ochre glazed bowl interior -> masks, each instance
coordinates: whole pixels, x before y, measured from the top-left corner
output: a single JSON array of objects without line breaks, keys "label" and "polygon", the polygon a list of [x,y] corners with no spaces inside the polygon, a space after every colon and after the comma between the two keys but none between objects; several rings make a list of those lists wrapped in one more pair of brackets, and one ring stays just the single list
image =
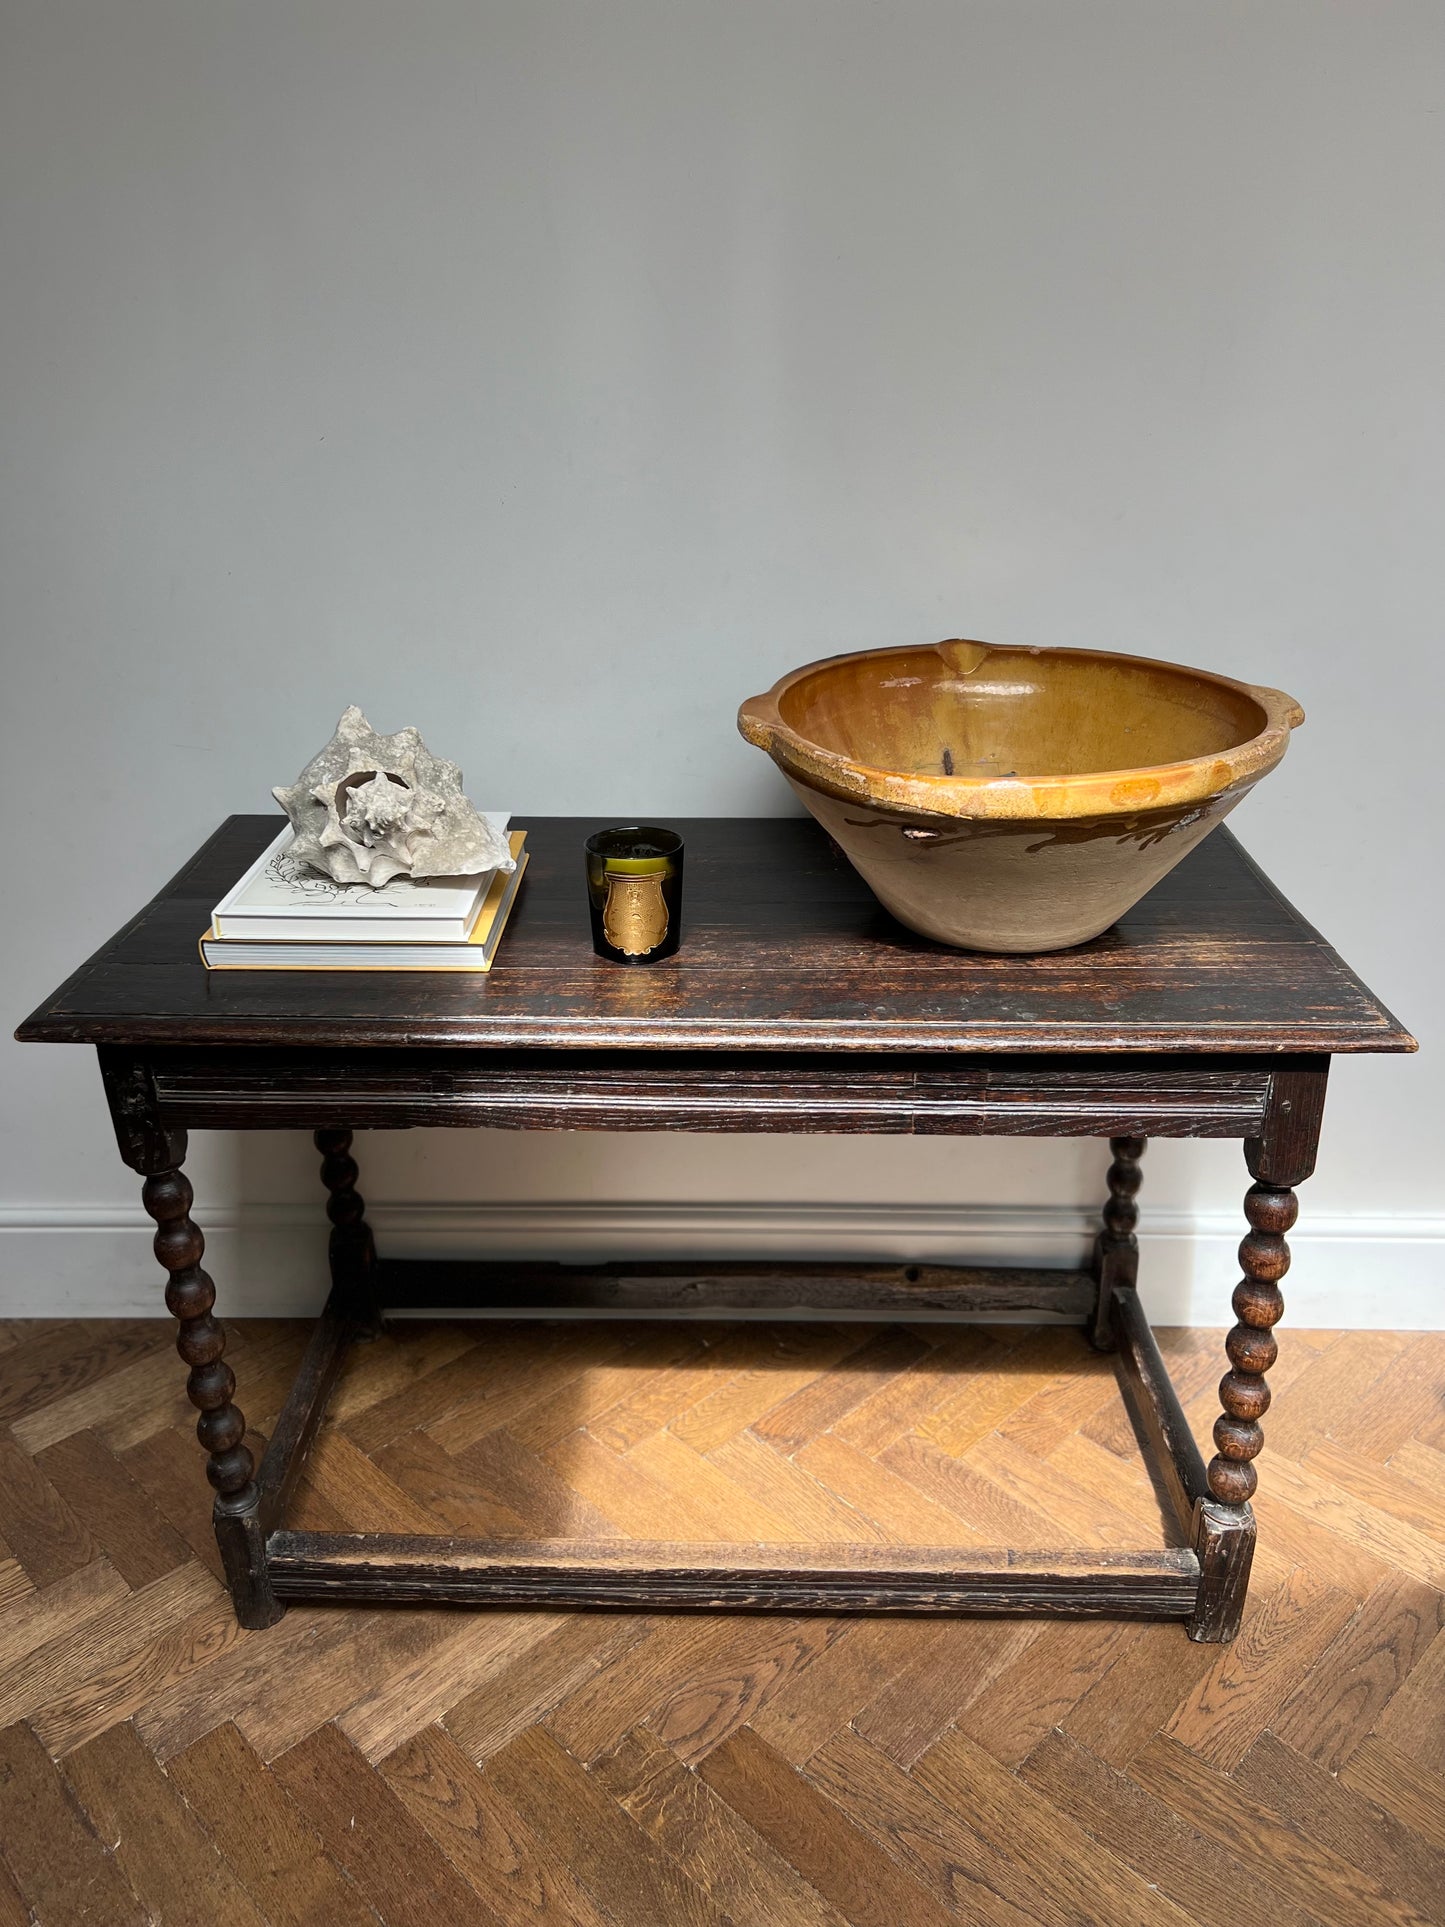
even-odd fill
[{"label": "ochre glazed bowl interior", "polygon": [[1303,711],[1281,691],[1161,661],[1090,650],[1022,648],[955,639],[930,646],[877,649],[806,665],[742,706],[738,725],[746,738],[766,750],[886,906],[915,931],[963,947],[1023,952],[1067,947],[1101,933],[1191,849],[1280,760]]},{"label": "ochre glazed bowl interior", "polygon": [[[956,641],[917,649],[880,650],[834,659],[790,679],[777,693],[778,718],[799,740],[848,763],[898,775],[994,782],[1137,772],[1240,750],[1267,729],[1271,718],[1261,698],[1243,684],[1158,662],[1091,651],[1005,648]],[[934,808],[947,801],[942,787],[933,793]]]}]

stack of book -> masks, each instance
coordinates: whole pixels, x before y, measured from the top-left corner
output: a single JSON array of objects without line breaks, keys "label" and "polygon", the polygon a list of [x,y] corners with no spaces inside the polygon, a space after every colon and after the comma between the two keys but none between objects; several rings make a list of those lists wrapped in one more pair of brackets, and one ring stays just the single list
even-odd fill
[{"label": "stack of book", "polygon": [[[489,971],[528,861],[523,830],[508,833],[515,868],[510,872],[495,870],[468,877],[414,879],[400,875],[378,890],[364,884],[342,885],[300,863],[288,854],[294,835],[289,823],[213,910],[211,927],[200,941],[201,958],[208,969]],[[491,820],[504,831],[508,818],[493,813]]]}]

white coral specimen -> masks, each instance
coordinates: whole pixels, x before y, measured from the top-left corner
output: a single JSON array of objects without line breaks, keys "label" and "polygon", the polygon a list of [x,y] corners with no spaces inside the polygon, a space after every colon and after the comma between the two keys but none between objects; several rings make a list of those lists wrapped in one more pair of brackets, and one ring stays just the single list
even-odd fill
[{"label": "white coral specimen", "polygon": [[359,708],[350,705],[343,714],[331,741],[306,765],[294,785],[272,790],[291,820],[296,837],[289,854],[345,884],[364,882],[377,889],[401,873],[417,877],[469,875],[492,869],[510,872],[514,867],[507,839],[479,814],[463,792],[459,766],[432,755],[413,726],[386,737],[374,732]]}]

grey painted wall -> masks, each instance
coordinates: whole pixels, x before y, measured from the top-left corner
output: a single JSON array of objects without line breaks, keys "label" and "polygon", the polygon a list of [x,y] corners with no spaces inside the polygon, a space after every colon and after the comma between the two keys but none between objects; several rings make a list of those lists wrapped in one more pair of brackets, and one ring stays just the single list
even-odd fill
[{"label": "grey painted wall", "polygon": [[[480,804],[620,817],[792,808],[770,766],[733,734],[735,703],[792,664],[831,650],[954,634],[1154,652],[1289,688],[1310,712],[1285,764],[1235,816],[1238,834],[1423,1039],[1422,1059],[1344,1066],[1303,1222],[1350,1234],[1388,1283],[1389,1252],[1360,1229],[1402,1227],[1418,1251],[1415,1319],[1445,1247],[1437,1049],[1441,990],[1442,26],[1435,0],[1184,5],[1152,0],[710,0],[391,0],[0,0],[0,521],[6,1029],[154,889],[227,810],[265,807],[354,699],[385,729],[413,721],[463,765]],[[466,1199],[1081,1203],[1100,1187],[1093,1147],[816,1142],[781,1158],[774,1143],[464,1136],[393,1139],[368,1148],[369,1195]],[[6,1046],[0,1124],[0,1274],[12,1309],[104,1276],[106,1244],[76,1227],[139,1217],[85,1053]],[[312,1196],[306,1141],[198,1142],[197,1187],[213,1214]],[[1158,1146],[1150,1202],[1227,1224],[1243,1185],[1235,1148]],[[1329,1290],[1296,1272],[1298,1315],[1348,1316],[1348,1266]],[[246,1275],[227,1282],[233,1309],[262,1289]]]}]

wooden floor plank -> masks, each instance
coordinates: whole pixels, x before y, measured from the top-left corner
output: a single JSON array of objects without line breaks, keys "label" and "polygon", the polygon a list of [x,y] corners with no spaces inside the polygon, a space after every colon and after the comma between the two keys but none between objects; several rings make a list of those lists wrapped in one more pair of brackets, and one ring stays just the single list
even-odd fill
[{"label": "wooden floor plank", "polygon": [[347,1616],[351,1623],[341,1639],[323,1644],[325,1609],[321,1612],[323,1624],[312,1648],[293,1670],[270,1669],[261,1684],[232,1715],[244,1736],[268,1763],[338,1716],[369,1691],[369,1682],[418,1666],[456,1630],[455,1616],[444,1609],[404,1612],[382,1611]]},{"label": "wooden floor plank", "polygon": [[1406,1343],[1371,1386],[1357,1392],[1328,1428],[1328,1437],[1345,1441],[1354,1454],[1382,1464],[1445,1411],[1445,1348],[1440,1347],[1438,1334],[1423,1334]]},{"label": "wooden floor plank", "polygon": [[[1438,1554],[1445,1553],[1445,1492],[1440,1483],[1440,1474],[1445,1468],[1445,1456],[1423,1446],[1417,1449],[1427,1455],[1427,1470],[1422,1478],[1411,1477],[1403,1449],[1386,1465],[1380,1466],[1362,1459],[1352,1449],[1334,1440],[1325,1440],[1309,1446],[1302,1460],[1305,1469],[1322,1476],[1361,1505],[1381,1512],[1435,1541]],[[1432,1576],[1439,1576],[1441,1569],[1437,1563]]]},{"label": "wooden floor plank", "polygon": [[[555,1328],[540,1347],[536,1338],[495,1360],[484,1353],[477,1363],[480,1382],[470,1394],[453,1399],[445,1412],[424,1424],[429,1434],[447,1453],[458,1454],[501,1427],[522,1427],[530,1422],[543,1433],[542,1444],[552,1442],[554,1422],[565,1432],[583,1421],[577,1415],[582,1395],[579,1388],[638,1344],[641,1329],[628,1323],[600,1325],[564,1324]],[[526,1326],[527,1333],[537,1333],[538,1326]]]},{"label": "wooden floor plank", "polygon": [[45,1473],[41,1465],[7,1433],[0,1433],[0,1527],[10,1553],[17,1557],[35,1588],[44,1588],[101,1558],[103,1549]]},{"label": "wooden floor plank", "polygon": [[[969,1467],[1016,1503],[1050,1522],[1054,1542],[1082,1543],[1101,1548],[1138,1549],[1141,1543],[1140,1521],[1117,1503],[1113,1494],[1104,1496],[1061,1478],[1058,1467],[1039,1457],[1003,1432],[992,1432],[976,1442],[969,1455]],[[1160,1533],[1158,1543],[1179,1543],[1178,1532]]]},{"label": "wooden floor plank", "polygon": [[85,1667],[72,1684],[57,1692],[50,1692],[29,1716],[33,1729],[55,1758],[60,1758],[134,1715],[160,1692],[191,1676],[205,1676],[217,1659],[245,1639],[226,1595],[218,1591],[183,1618],[167,1623],[160,1618],[153,1630],[141,1622],[138,1638],[111,1642],[103,1662]]},{"label": "wooden floor plank", "polygon": [[1339,1777],[1344,1784],[1402,1822],[1411,1832],[1438,1850],[1445,1851],[1445,1780],[1428,1771],[1385,1739],[1371,1734],[1352,1752],[1340,1769]]},{"label": "wooden floor plank", "polygon": [[1023,1917],[1055,1927],[1090,1927],[1102,1917],[1113,1927],[1188,1927],[1188,1916],[1123,1863],[1091,1841],[1058,1810],[957,1732],[945,1736],[906,1776],[857,1733],[844,1733],[814,1756],[806,1771],[863,1828],[884,1842],[942,1901],[979,1918]]},{"label": "wooden floor plank", "polygon": [[374,1463],[393,1481],[459,1536],[486,1538],[529,1537],[532,1531],[521,1515],[485,1490],[463,1457],[449,1456],[424,1430],[404,1432],[371,1453]]},{"label": "wooden floor plank", "polygon": [[588,1337],[594,1353],[579,1371],[567,1376],[555,1391],[533,1399],[506,1423],[512,1436],[528,1449],[542,1453],[565,1437],[602,1420],[622,1402],[646,1396],[654,1387],[665,1389],[670,1373],[689,1366],[704,1357],[714,1333],[689,1322],[672,1326],[656,1325],[615,1335],[606,1324],[592,1327]]},{"label": "wooden floor plank", "polygon": [[842,1635],[850,1622],[845,1618],[799,1621],[780,1616],[662,1616],[643,1638],[585,1681],[549,1714],[546,1723],[573,1755],[589,1763],[613,1749],[631,1728],[648,1721],[680,1751],[694,1757],[716,1742]]},{"label": "wooden floor plank", "polygon": [[1445,1543],[1347,1491],[1312,1463],[1280,1461],[1273,1471],[1272,1496],[1276,1506],[1282,1505],[1373,1559],[1379,1567],[1393,1567],[1412,1574],[1434,1587],[1445,1587]]},{"label": "wooden floor plank", "polygon": [[757,1436],[776,1450],[792,1454],[814,1438],[829,1431],[850,1412],[930,1354],[931,1347],[916,1336],[893,1326],[870,1334],[826,1373],[821,1373],[758,1416],[750,1427]]},{"label": "wooden floor plank", "polygon": [[[854,1927],[956,1927],[958,1914],[944,1906],[847,1818],[827,1797],[746,1727],[710,1753],[699,1765],[700,1778]],[[1023,1927],[1024,1917],[1011,1909],[1000,1915],[1005,1927]]]},{"label": "wooden floor plank", "polygon": [[1117,1650],[1114,1662],[1086,1691],[1060,1722],[1063,1731],[1107,1764],[1123,1769],[1191,1694],[1216,1663],[1218,1648],[1179,1640],[1175,1626],[1145,1625],[1133,1629]]},{"label": "wooden floor plank", "polygon": [[648,1728],[637,1728],[594,1769],[597,1778],[658,1848],[700,1887],[736,1927],[847,1927],[839,1913],[698,1775],[687,1770],[669,1747]]},{"label": "wooden floor plank", "polygon": [[791,1459],[749,1431],[739,1434],[711,1452],[708,1461],[749,1494],[754,1501],[788,1522],[787,1540],[803,1544],[884,1543],[887,1530],[816,1480],[800,1459]]},{"label": "wooden floor plank", "polygon": [[171,1319],[161,1316],[151,1319],[13,1321],[13,1342],[0,1362],[0,1425],[7,1425],[114,1375],[120,1367],[152,1354],[170,1354],[174,1329]]},{"label": "wooden floor plank", "polygon": [[1355,1536],[1331,1529],[1336,1522],[1317,1511],[1318,1481],[1314,1493],[1296,1490],[1298,1479],[1310,1477],[1301,1468],[1283,1460],[1266,1471],[1267,1461],[1261,1461],[1261,1485],[1252,1502],[1259,1535],[1255,1556],[1256,1567],[1263,1558],[1281,1580],[1289,1569],[1297,1567],[1328,1576],[1331,1582],[1353,1591],[1363,1600],[1396,1570],[1384,1550],[1365,1547]]},{"label": "wooden floor plank", "polygon": [[1060,1632],[1037,1621],[984,1620],[934,1623],[917,1639],[908,1661],[855,1716],[853,1726],[901,1767],[909,1768],[980,1692],[1036,1640]]},{"label": "wooden floor plank", "polygon": [[1280,1588],[1251,1603],[1237,1640],[1219,1650],[1213,1663],[1162,1730],[1223,1772],[1233,1769],[1261,1729],[1268,1725],[1293,1689],[1295,1681],[1340,1634],[1358,1609],[1353,1594],[1322,1584],[1307,1573],[1295,1571]]},{"label": "wooden floor plank", "polygon": [[153,1641],[195,1614],[217,1610],[225,1601],[210,1573],[190,1564],[106,1606],[28,1655],[23,1667],[11,1671],[0,1684],[0,1725],[21,1719],[68,1696],[89,1681],[112,1680],[114,1669],[145,1653]]},{"label": "wooden floor plank", "polygon": [[1350,1413],[1410,1342],[1403,1334],[1387,1332],[1346,1333],[1319,1354],[1306,1370],[1288,1383],[1288,1393],[1271,1412],[1268,1433],[1271,1454],[1298,1460],[1313,1441],[1329,1435],[1343,1414]]},{"label": "wooden floor plank", "polygon": [[1431,1927],[1412,1905],[1385,1892],[1373,1877],[1352,1864],[1325,1842],[1291,1826],[1270,1807],[1245,1795],[1244,1791],[1176,1740],[1160,1735],[1144,1748],[1130,1767],[1131,1777],[1209,1838],[1228,1848],[1243,1836],[1271,1868],[1270,1883],[1285,1890],[1298,1904],[1330,1923],[1348,1920],[1352,1927]]},{"label": "wooden floor plank", "polygon": [[213,1495],[207,1483],[196,1481],[197,1463],[201,1456],[193,1425],[182,1429],[161,1427],[116,1456],[127,1472],[144,1491],[170,1528],[184,1539],[192,1555],[208,1567],[219,1581],[225,1577],[215,1536],[212,1512]]},{"label": "wooden floor plank", "polygon": [[898,1543],[919,1546],[956,1545],[962,1547],[981,1545],[986,1541],[954,1513],[929,1498],[908,1480],[833,1434],[823,1434],[795,1453],[792,1462],[852,1510],[869,1520],[878,1533]]},{"label": "wooden floor plank", "polygon": [[25,1600],[34,1596],[36,1589],[17,1558],[7,1555],[0,1557],[0,1624],[12,1608],[18,1606]]},{"label": "wooden floor plank", "polygon": [[565,1615],[542,1640],[511,1659],[510,1664],[483,1685],[466,1689],[445,1715],[445,1727],[474,1763],[481,1763],[526,1728],[538,1722],[645,1638],[649,1627],[643,1618],[598,1613]]},{"label": "wooden floor plank", "polygon": [[909,1621],[891,1617],[862,1617],[845,1627],[835,1641],[806,1668],[794,1674],[749,1714],[749,1726],[778,1754],[794,1766],[803,1765],[817,1749],[868,1706],[907,1668],[918,1647],[918,1627]]},{"label": "wooden floor plank", "polygon": [[722,1927],[727,1917],[673,1860],[650,1851],[646,1834],[597,1780],[548,1733],[535,1727],[514,1739],[488,1762],[487,1777],[535,1832],[547,1832],[558,1844],[581,1883],[605,1910],[630,1927]]},{"label": "wooden floor plank", "polygon": [[1445,1780],[1445,1645],[1445,1632],[1437,1635],[1377,1720],[1375,1730],[1432,1775]]},{"label": "wooden floor plank", "polygon": [[0,1853],[21,1895],[41,1922],[55,1922],[57,1927],[146,1927],[155,1917],[135,1893],[115,1859],[80,1806],[42,1746],[24,1725],[17,1724],[0,1731]]},{"label": "wooden floor plank", "polygon": [[147,1350],[104,1376],[98,1376],[61,1397],[36,1407],[13,1423],[14,1437],[24,1450],[34,1455],[79,1431],[95,1428],[114,1450],[120,1451],[163,1424],[170,1424],[188,1410],[184,1392],[185,1371],[169,1346],[160,1351]]},{"label": "wooden floor plank", "polygon": [[706,1541],[711,1511],[706,1502],[696,1503],[687,1487],[670,1486],[592,1436],[586,1429],[565,1434],[549,1451],[545,1462],[555,1476],[558,1490],[581,1497],[597,1518],[611,1522],[607,1536],[649,1538],[655,1531],[682,1542]]},{"label": "wooden floor plank", "polygon": [[[1389,1470],[1430,1491],[1437,1493],[1445,1479],[1445,1451],[1426,1444],[1421,1437],[1412,1437],[1396,1448],[1388,1461]],[[1440,1402],[1445,1406],[1445,1397]]]},{"label": "wooden floor plank", "polygon": [[272,1770],[324,1844],[325,1850],[388,1927],[498,1927],[498,1916],[461,1875],[435,1841],[386,1783],[333,1726],[322,1726],[272,1762]]},{"label": "wooden floor plank", "polygon": [[404,1740],[448,1711],[462,1695],[487,1691],[489,1682],[556,1631],[560,1615],[527,1612],[458,1616],[458,1622],[403,1665],[390,1667],[335,1719],[338,1727],[372,1764],[395,1750]]},{"label": "wooden floor plank", "polygon": [[139,1588],[173,1570],[190,1556],[187,1541],[166,1522],[147,1492],[94,1431],[83,1430],[59,1442],[37,1457],[36,1464],[92,1538],[130,1585]]},{"label": "wooden floor plank", "polygon": [[1445,1854],[1412,1836],[1402,1824],[1338,1781],[1329,1771],[1303,1758],[1268,1731],[1253,1746],[1231,1776],[1234,1784],[1301,1833],[1327,1841],[1333,1851],[1376,1880],[1382,1889],[1412,1904],[1426,1918],[1445,1909]]},{"label": "wooden floor plank", "polygon": [[1142,1459],[1123,1460],[1078,1431],[1050,1450],[1048,1461],[1055,1477],[1080,1494],[1105,1503],[1113,1513],[1126,1515],[1131,1520],[1135,1544],[1165,1544],[1180,1537],[1166,1494],[1152,1481]]},{"label": "wooden floor plank", "polygon": [[17,1671],[28,1655],[59,1643],[128,1597],[128,1588],[107,1560],[99,1559],[44,1589],[31,1588],[13,1600],[0,1621],[0,1694],[4,1694],[6,1678]]},{"label": "wooden floor plank", "polygon": [[[1060,1328],[1026,1329],[996,1329],[994,1346],[976,1355],[957,1382],[947,1382],[939,1387],[940,1395],[915,1412],[908,1424],[892,1434],[894,1439],[912,1429],[949,1455],[962,1456],[979,1439],[999,1428],[1074,1371],[1081,1361],[1089,1374],[1097,1370],[1096,1358],[1078,1330]],[[880,1450],[893,1439],[885,1440],[876,1433],[873,1449]],[[1126,1452],[1133,1449],[1132,1433],[1120,1449]]]},{"label": "wooden floor plank", "polygon": [[626,1732],[646,1718],[657,1698],[679,1679],[687,1679],[690,1668],[728,1636],[719,1620],[664,1615],[649,1622],[643,1638],[609,1657],[601,1667],[589,1669],[563,1697],[553,1702],[544,1718],[547,1727],[573,1755],[588,1764],[616,1746]]},{"label": "wooden floor plank", "polygon": [[374,1402],[346,1421],[347,1435],[364,1451],[375,1454],[408,1432],[440,1425],[462,1406],[483,1406],[490,1389],[518,1383],[523,1365],[533,1369],[548,1350],[545,1328],[526,1327],[489,1320],[472,1322],[465,1330],[472,1342],[447,1361],[420,1377],[411,1379],[386,1398]]},{"label": "wooden floor plank", "polygon": [[745,1324],[711,1335],[681,1359],[660,1370],[631,1373],[621,1394],[609,1405],[586,1420],[586,1430],[600,1442],[619,1454],[627,1454],[668,1426],[673,1417],[727,1383],[757,1357],[759,1348],[754,1329]]},{"label": "wooden floor plank", "polygon": [[21,1892],[3,1856],[0,1851],[0,1927],[34,1927],[35,1915],[30,1906],[22,1897]]},{"label": "wooden floor plank", "polygon": [[166,1775],[224,1850],[237,1875],[268,1920],[278,1927],[376,1927],[377,1916],[330,1857],[300,1809],[231,1724],[224,1723],[169,1762]]},{"label": "wooden floor plank", "polygon": [[1114,1769],[1058,1728],[1046,1735],[1020,1768],[1022,1779],[1179,1907],[1200,1927],[1239,1927],[1242,1893],[1267,1895],[1267,1902],[1255,1911],[1266,1912],[1272,1927],[1332,1927],[1270,1883],[1270,1864],[1243,1836],[1229,1848],[1198,1833],[1188,1820],[1138,1786],[1127,1774]]},{"label": "wooden floor plank", "polygon": [[69,1756],[63,1770],[71,1788],[135,1892],[165,1927],[209,1927],[224,1920],[228,1927],[268,1927],[263,1915],[210,1835],[130,1726],[116,1725]]},{"label": "wooden floor plank", "polygon": [[958,1515],[987,1543],[1027,1549],[1048,1549],[1056,1546],[1060,1535],[1058,1523],[978,1471],[969,1463],[943,1451],[932,1441],[914,1433],[901,1438],[884,1449],[880,1459],[891,1470]]},{"label": "wooden floor plank", "polygon": [[712,1389],[694,1403],[679,1409],[669,1421],[669,1430],[699,1452],[707,1453],[750,1426],[757,1418],[813,1382],[857,1347],[857,1327],[798,1324],[771,1328],[752,1327],[759,1339],[758,1362]]},{"label": "wooden floor plank", "polygon": [[324,1424],[315,1438],[301,1481],[321,1494],[356,1530],[402,1533],[444,1534],[447,1523],[394,1481],[340,1430]]},{"label": "wooden floor plank", "polygon": [[843,1618],[744,1620],[732,1638],[717,1643],[711,1653],[698,1652],[686,1678],[677,1678],[656,1699],[648,1714],[648,1725],[686,1762],[692,1765],[765,1706],[778,1692],[803,1673],[845,1633],[849,1622]]},{"label": "wooden floor plank", "polygon": [[773,1506],[733,1478],[719,1465],[670,1432],[659,1428],[627,1453],[627,1463],[638,1468],[663,1487],[685,1493],[695,1517],[708,1522],[705,1537],[721,1543],[751,1539],[761,1542],[794,1543],[804,1539],[791,1512]]},{"label": "wooden floor plank", "polygon": [[[1011,1358],[1032,1336],[1025,1327],[1001,1340],[982,1327],[957,1330],[940,1339],[914,1367],[888,1379],[878,1390],[844,1414],[831,1429],[848,1442],[872,1455],[880,1452],[951,1401],[966,1402],[974,1398],[973,1374],[1002,1358]],[[1015,1375],[1011,1410],[1026,1394],[1021,1376]]]},{"label": "wooden floor plank", "polygon": [[576,1878],[564,1856],[552,1850],[550,1832],[534,1833],[447,1734],[435,1726],[421,1730],[378,1764],[378,1770],[389,1787],[506,1927],[536,1927],[555,1921],[573,1927],[617,1927]]},{"label": "wooden floor plank", "polygon": [[456,1461],[467,1477],[475,1478],[486,1495],[522,1519],[532,1537],[614,1538],[626,1536],[625,1531],[582,1490],[504,1429],[499,1427],[456,1455]]},{"label": "wooden floor plank", "polygon": [[1280,1740],[1331,1774],[1337,1772],[1384,1711],[1445,1623],[1445,1597],[1404,1574],[1395,1574],[1367,1598],[1363,1606],[1300,1681],[1269,1724]]},{"label": "wooden floor plank", "polygon": [[140,1736],[163,1763],[227,1720],[247,1720],[279,1701],[283,1707],[311,1703],[314,1682],[330,1669],[342,1671],[348,1680],[358,1644],[358,1629],[376,1624],[378,1614],[293,1607],[279,1623],[263,1631],[250,1633],[201,1672],[165,1684],[133,1718]]},{"label": "wooden floor plank", "polygon": [[1028,1398],[1002,1417],[996,1428],[1000,1435],[1035,1457],[1047,1458],[1058,1446],[1071,1437],[1099,1411],[1117,1399],[1118,1388],[1111,1356],[1091,1352],[1061,1359],[1061,1369]]},{"label": "wooden floor plank", "polygon": [[412,1405],[412,1412],[422,1382],[456,1360],[470,1355],[479,1345],[478,1325],[420,1320],[399,1320],[388,1325],[377,1339],[353,1345],[348,1351],[346,1365],[329,1404],[329,1417],[354,1436],[353,1427],[377,1405]]},{"label": "wooden floor plank", "polygon": [[1040,1627],[1035,1637],[954,1715],[957,1728],[1007,1767],[1016,1767],[1051,1729],[1059,1724],[1096,1680],[1130,1645],[1131,1628],[1122,1622],[1086,1621]]}]

